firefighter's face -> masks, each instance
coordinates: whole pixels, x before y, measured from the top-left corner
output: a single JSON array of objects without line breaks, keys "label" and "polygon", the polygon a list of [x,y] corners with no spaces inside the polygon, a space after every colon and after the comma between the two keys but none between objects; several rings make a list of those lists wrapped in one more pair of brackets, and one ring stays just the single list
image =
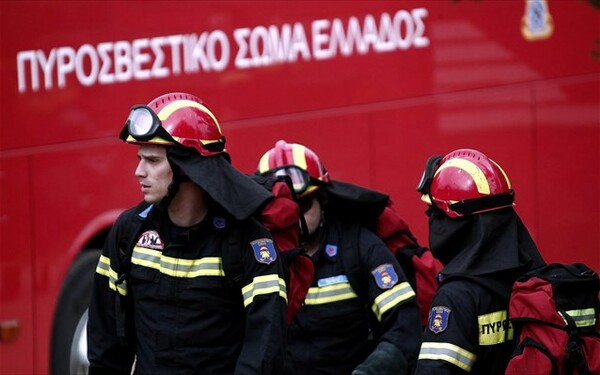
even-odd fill
[{"label": "firefighter's face", "polygon": [[309,233],[309,234],[313,234],[318,228],[321,220],[321,204],[317,198],[312,198],[311,201],[312,203],[308,209],[304,211],[304,215]]},{"label": "firefighter's face", "polygon": [[137,156],[139,160],[135,173],[141,186],[141,190],[144,195],[144,200],[149,203],[158,203],[167,195],[169,186],[173,179],[173,173],[167,158],[165,146],[148,144],[144,144],[140,146]]}]

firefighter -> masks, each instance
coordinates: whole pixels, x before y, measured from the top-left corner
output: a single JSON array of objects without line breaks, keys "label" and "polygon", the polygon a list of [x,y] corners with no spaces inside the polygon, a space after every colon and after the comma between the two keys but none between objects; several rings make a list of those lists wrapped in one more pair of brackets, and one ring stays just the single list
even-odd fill
[{"label": "firefighter", "polygon": [[[309,233],[307,244],[299,260],[309,258],[308,262],[296,263],[293,267],[301,267],[299,279],[308,280],[309,287],[298,311],[291,321],[288,331],[288,343],[284,374],[323,374],[342,375],[346,374],[365,375],[408,374],[416,363],[421,333],[415,294],[393,254],[376,234],[333,208],[330,198],[346,185],[331,179],[318,156],[305,146],[280,140],[260,158],[257,173],[266,176],[287,176],[290,180]],[[354,250],[358,250],[357,262],[360,285],[352,284],[351,272],[345,268],[344,258]],[[298,286],[292,282],[292,289]]]},{"label": "firefighter", "polygon": [[429,243],[432,253],[445,265],[439,276],[439,287],[433,299],[428,324],[425,330],[416,370],[416,374],[503,374],[513,347],[513,332],[507,316],[508,304],[512,285],[518,276],[529,270],[542,266],[544,262],[525,226],[513,208],[515,194],[507,175],[498,164],[479,151],[471,149],[460,149],[443,156],[432,156],[428,161],[418,189],[428,206],[427,214],[429,218]]},{"label": "firefighter", "polygon": [[[282,368],[285,333],[286,289],[280,257],[269,232],[252,217],[253,212],[271,197],[268,192],[231,166],[221,129],[215,116],[197,97],[184,93],[168,93],[153,100],[147,105],[136,105],[132,109],[120,136],[123,141],[140,146],[137,153],[139,161],[135,172],[145,201],[121,214],[109,234],[97,267],[88,323],[89,374],[131,374],[133,365],[137,374],[278,374]],[[223,270],[223,260],[237,250],[243,266],[240,280],[229,280]]]}]

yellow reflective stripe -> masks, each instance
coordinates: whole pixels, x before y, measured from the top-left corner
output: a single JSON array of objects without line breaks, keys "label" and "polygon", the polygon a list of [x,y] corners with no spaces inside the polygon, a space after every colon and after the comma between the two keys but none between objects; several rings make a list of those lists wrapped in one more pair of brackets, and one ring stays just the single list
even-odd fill
[{"label": "yellow reflective stripe", "polygon": [[420,351],[418,359],[421,360],[441,360],[452,364],[468,372],[470,372],[477,359],[476,355],[458,346],[449,343],[429,342],[423,342]]},{"label": "yellow reflective stripe", "polygon": [[295,165],[304,170],[307,170],[307,165],[305,153],[305,147],[299,144],[292,144],[292,154],[293,160]]},{"label": "yellow reflective stripe", "polygon": [[513,328],[508,318],[508,314],[506,310],[502,310],[478,316],[479,332],[479,345],[493,345],[502,343],[513,339]]},{"label": "yellow reflective stripe", "polygon": [[494,161],[490,159],[490,163],[491,162],[500,170],[503,175],[504,178],[507,183],[508,190],[509,189],[513,188],[512,187],[509,179],[507,175],[500,165],[499,165]]},{"label": "yellow reflective stripe", "polygon": [[[218,121],[212,112],[205,106],[197,102],[189,100],[178,100],[170,103],[165,106],[157,115],[161,121],[165,121],[172,113],[181,108],[187,107],[191,107],[199,109],[203,112],[210,116],[214,122],[217,128],[219,133],[222,134],[222,132]],[[208,142],[200,140],[204,143]]]},{"label": "yellow reflective stripe", "polygon": [[490,193],[490,187],[485,175],[481,169],[477,165],[470,161],[464,159],[460,159],[451,159],[445,162],[439,167],[435,173],[436,176],[440,171],[449,167],[454,167],[459,168],[467,172],[472,178],[477,188],[478,192],[482,194],[489,195]]},{"label": "yellow reflective stripe", "polygon": [[98,264],[96,268],[96,273],[97,273],[104,276],[109,276],[110,268],[110,260],[107,256],[101,255],[99,259]]},{"label": "yellow reflective stripe", "polygon": [[269,153],[265,153],[261,158],[259,162],[259,172],[262,173],[267,172],[269,169],[270,171],[269,162]]},{"label": "yellow reflective stripe", "polygon": [[114,291],[118,291],[119,294],[123,295],[127,295],[127,285],[125,280],[117,287],[116,283],[118,276],[116,272],[110,268],[110,258],[103,255],[101,255],[96,269],[96,273],[108,277],[109,284],[109,288]]},{"label": "yellow reflective stripe", "polygon": [[[578,327],[595,326],[596,322],[596,312],[594,308],[588,308],[584,309],[577,309],[565,311],[565,313],[571,317],[574,321],[577,328]],[[566,325],[568,322],[565,318],[562,312],[559,313],[565,322]]]},{"label": "yellow reflective stripe", "polygon": [[244,308],[254,301],[255,296],[276,293],[287,301],[287,297],[285,281],[276,274],[272,274],[270,275],[256,276],[251,283],[242,288],[242,292],[244,303]]},{"label": "yellow reflective stripe", "polygon": [[140,141],[136,140],[133,136],[129,135],[128,136],[125,142],[132,143],[147,143],[160,144],[169,145],[173,144],[173,142],[165,139],[158,136],[152,138],[146,141]]},{"label": "yellow reflective stripe", "polygon": [[351,287],[349,283],[346,282],[322,287],[311,287],[309,290],[305,299],[305,305],[314,305],[325,304],[354,298],[358,297]]},{"label": "yellow reflective stripe", "polygon": [[381,321],[383,314],[395,306],[408,299],[416,295],[408,282],[403,282],[382,293],[376,297],[372,306],[372,309],[376,316],[379,321]]},{"label": "yellow reflective stripe", "polygon": [[224,272],[222,266],[222,261],[220,257],[206,257],[198,259],[188,259],[176,258],[163,255],[161,251],[144,248],[135,245],[131,260],[133,264],[150,268],[157,270],[162,273],[173,277],[190,278],[201,276],[224,276]]}]

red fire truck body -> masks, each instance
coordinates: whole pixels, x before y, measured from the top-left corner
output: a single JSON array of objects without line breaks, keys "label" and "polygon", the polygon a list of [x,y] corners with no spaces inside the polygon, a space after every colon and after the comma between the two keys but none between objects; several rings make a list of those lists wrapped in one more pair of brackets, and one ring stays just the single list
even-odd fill
[{"label": "red fire truck body", "polygon": [[122,143],[117,137],[132,104],[143,104],[165,92],[184,91],[201,97],[220,120],[235,167],[252,174],[261,155],[280,139],[305,144],[318,153],[333,178],[356,183],[389,193],[422,244],[428,244],[425,206],[416,190],[427,157],[464,147],[476,148],[501,163],[516,190],[516,208],[548,262],[582,262],[600,270],[600,78],[599,11],[591,1],[518,0],[510,1],[322,1],[274,2],[82,1],[48,2],[0,1],[1,84],[0,178],[0,374],[40,374],[70,369],[84,339],[80,323],[90,294],[89,278],[106,235],[118,214],[142,199],[134,174],[136,148]]}]

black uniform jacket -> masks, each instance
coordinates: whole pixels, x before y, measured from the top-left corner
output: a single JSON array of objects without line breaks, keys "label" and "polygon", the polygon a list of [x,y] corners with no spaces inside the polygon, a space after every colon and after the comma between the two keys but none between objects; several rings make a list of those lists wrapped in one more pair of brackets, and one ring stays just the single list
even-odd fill
[{"label": "black uniform jacket", "polygon": [[424,330],[423,342],[419,356],[418,374],[503,374],[507,359],[514,348],[512,328],[508,321],[507,308],[512,284],[511,280],[500,281],[489,278],[483,279],[465,277],[451,276],[441,284],[433,300],[428,325]]},{"label": "black uniform jacket", "polygon": [[[284,349],[286,289],[278,253],[267,230],[252,218],[239,223],[228,217],[210,215],[201,224],[192,229],[178,228],[171,224],[166,215],[152,210],[139,236],[131,257],[131,267],[125,284],[116,283],[118,276],[124,272],[123,258],[119,242],[127,220],[133,220],[140,211],[139,206],[122,214],[111,231],[98,264],[93,295],[89,312],[88,335],[90,373],[129,374],[135,357],[135,374],[273,374],[281,369]],[[230,251],[228,242],[231,225],[238,225],[244,271],[240,288],[233,285],[224,274],[222,264],[222,252]],[[126,306],[128,341],[127,346],[121,346],[117,332],[115,303],[118,299]]]},{"label": "black uniform jacket", "polygon": [[[348,228],[338,221],[327,226],[325,240],[321,250],[314,256],[315,276],[304,303],[289,328],[285,374],[324,374],[341,375],[348,374],[366,358],[378,341],[384,340],[393,343],[402,353],[409,363],[414,364],[418,353],[421,333],[415,294],[390,250],[375,234],[361,227],[358,239],[358,246],[363,283],[367,283],[368,296],[358,296],[351,286],[342,265],[339,254],[345,250],[341,245],[343,236],[351,235],[356,237],[356,233],[348,233]],[[375,339],[371,340],[369,335],[374,335]]]}]

